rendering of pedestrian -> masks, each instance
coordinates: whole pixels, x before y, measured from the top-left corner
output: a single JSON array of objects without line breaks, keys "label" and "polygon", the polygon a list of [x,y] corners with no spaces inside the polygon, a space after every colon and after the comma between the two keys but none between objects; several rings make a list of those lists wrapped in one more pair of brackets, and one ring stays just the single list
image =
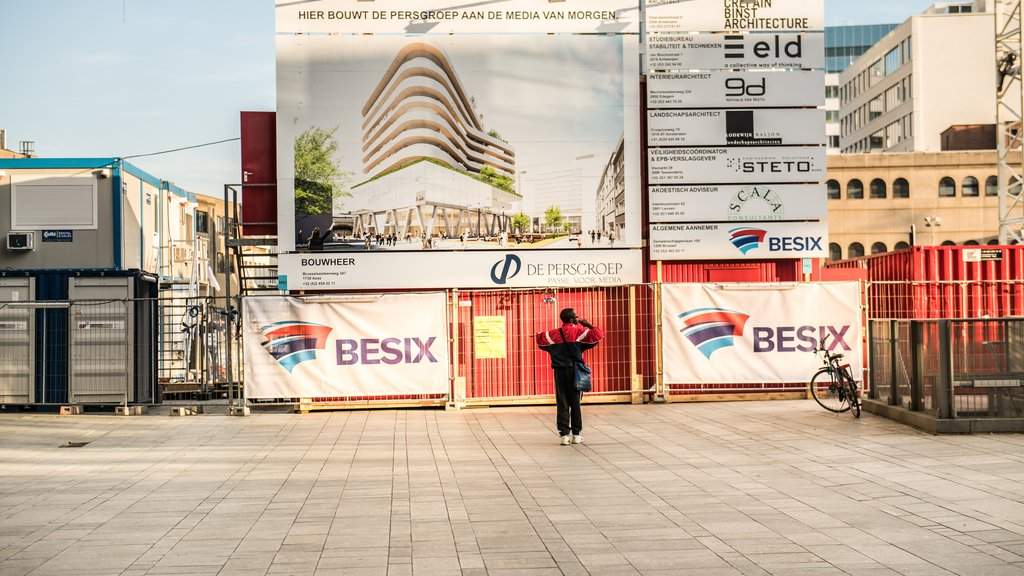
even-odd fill
[{"label": "rendering of pedestrian", "polygon": [[595,231],[591,230],[589,233],[591,240],[591,244],[594,244],[595,242],[596,235]]},{"label": "rendering of pedestrian", "polygon": [[322,251],[324,248],[324,239],[322,235],[319,227],[315,227],[309,239],[309,249],[312,251]]},{"label": "rendering of pedestrian", "polygon": [[603,331],[577,316],[573,308],[566,308],[560,312],[561,328],[542,332],[536,335],[536,342],[539,347],[550,355],[554,373],[557,408],[556,424],[560,438],[561,445],[582,444],[582,428],[583,430],[581,403],[583,393],[576,389],[576,364],[583,361],[583,352],[594,348],[604,337]]}]

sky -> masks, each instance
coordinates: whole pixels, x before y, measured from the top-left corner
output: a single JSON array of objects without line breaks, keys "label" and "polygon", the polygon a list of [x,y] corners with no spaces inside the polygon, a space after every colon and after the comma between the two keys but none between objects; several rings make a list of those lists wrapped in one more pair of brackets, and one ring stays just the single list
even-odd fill
[{"label": "sky", "polygon": [[[274,0],[0,0],[0,50],[5,64],[0,87],[0,128],[7,129],[9,149],[22,140],[34,140],[39,157],[124,157],[238,137],[240,110],[275,110]],[[239,145],[235,142],[197,150],[134,160],[137,165],[192,192],[221,195],[224,184],[240,181]],[[827,25],[839,25],[899,22],[929,6],[930,0],[826,0]]]}]

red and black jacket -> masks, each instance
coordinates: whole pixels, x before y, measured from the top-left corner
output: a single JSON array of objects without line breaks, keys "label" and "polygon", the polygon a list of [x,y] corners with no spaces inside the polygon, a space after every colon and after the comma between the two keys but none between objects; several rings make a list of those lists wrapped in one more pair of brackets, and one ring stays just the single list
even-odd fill
[{"label": "red and black jacket", "polygon": [[604,337],[603,331],[597,327],[587,328],[578,324],[563,324],[561,328],[538,333],[535,338],[538,347],[551,355],[553,368],[573,368],[576,357],[576,347],[581,352],[594,348]]}]

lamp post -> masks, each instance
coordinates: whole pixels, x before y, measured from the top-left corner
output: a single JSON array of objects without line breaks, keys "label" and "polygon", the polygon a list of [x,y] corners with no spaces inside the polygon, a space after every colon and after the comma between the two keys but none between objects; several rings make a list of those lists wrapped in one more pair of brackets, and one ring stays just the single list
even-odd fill
[{"label": "lamp post", "polygon": [[924,219],[925,227],[929,228],[931,232],[931,245],[935,246],[935,236],[936,230],[942,226],[943,221],[941,217],[930,216],[926,216]]}]

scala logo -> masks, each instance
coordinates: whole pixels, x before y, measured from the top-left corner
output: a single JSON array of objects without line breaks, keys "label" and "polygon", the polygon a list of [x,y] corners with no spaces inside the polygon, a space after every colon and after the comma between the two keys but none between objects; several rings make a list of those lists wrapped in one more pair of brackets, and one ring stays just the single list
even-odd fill
[{"label": "scala logo", "polygon": [[750,317],[745,314],[731,310],[719,308],[701,308],[682,313],[678,315],[685,326],[680,332],[709,360],[714,353],[721,349],[734,346],[734,338],[743,336],[746,324]]},{"label": "scala logo", "polygon": [[[785,214],[785,205],[781,196],[770,188],[754,186],[749,188],[743,187],[734,195],[729,204],[730,220],[742,220],[746,218],[750,220],[781,220]],[[762,206],[760,212],[756,206]],[[765,208],[768,213],[763,215]],[[748,214],[748,212],[755,212],[755,214]],[[750,210],[747,209],[753,206]]]},{"label": "scala logo", "polygon": [[746,255],[752,251],[758,249],[765,241],[767,235],[767,231],[754,228],[739,228],[730,230],[730,241],[740,252]]},{"label": "scala logo", "polygon": [[492,282],[498,285],[505,285],[510,280],[517,276],[521,272],[522,266],[522,261],[517,255],[509,254],[504,259],[495,263],[490,272]]},{"label": "scala logo", "polygon": [[264,339],[261,345],[278,363],[290,373],[301,363],[317,359],[317,350],[325,350],[328,337],[333,329],[329,327],[313,323],[294,321],[287,321],[270,324],[262,327],[260,332]]}]

